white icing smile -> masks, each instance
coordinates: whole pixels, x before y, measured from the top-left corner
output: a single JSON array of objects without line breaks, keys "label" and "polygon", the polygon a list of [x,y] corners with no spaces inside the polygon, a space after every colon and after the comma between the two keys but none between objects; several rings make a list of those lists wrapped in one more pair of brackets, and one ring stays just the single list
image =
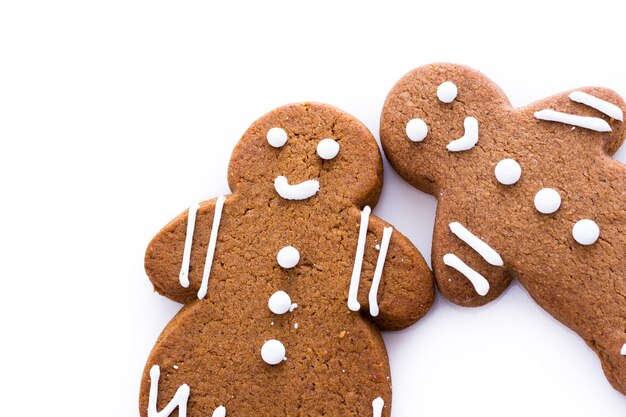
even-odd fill
[{"label": "white icing smile", "polygon": [[309,180],[296,184],[291,185],[285,176],[278,176],[274,182],[274,187],[277,192],[283,199],[292,200],[305,200],[315,195],[319,190],[320,186],[318,180]]}]

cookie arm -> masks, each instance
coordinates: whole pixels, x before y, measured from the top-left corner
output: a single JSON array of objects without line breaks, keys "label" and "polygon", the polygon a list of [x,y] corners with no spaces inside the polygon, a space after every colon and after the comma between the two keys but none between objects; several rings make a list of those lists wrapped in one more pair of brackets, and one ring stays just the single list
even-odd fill
[{"label": "cookie arm", "polygon": [[483,305],[497,298],[508,286],[513,278],[500,252],[501,248],[493,246],[494,236],[489,235],[499,233],[496,227],[490,227],[487,222],[477,221],[467,213],[455,214],[449,208],[454,204],[450,204],[443,198],[439,198],[434,231],[432,251],[432,266],[438,288],[445,297],[456,304],[470,307]]},{"label": "cookie arm", "polygon": [[[624,122],[624,115],[626,111],[626,105],[621,97],[615,92],[609,89],[596,87],[586,87],[555,95],[517,110],[523,117],[536,120],[537,128],[558,135],[580,142],[586,146],[597,144],[601,146],[608,155],[613,155],[624,141],[626,134],[626,126]],[[593,138],[593,143],[586,139]]]},{"label": "cookie arm", "polygon": [[[213,259],[213,251],[218,234],[212,235],[212,230],[215,224],[219,227],[222,212],[225,202],[224,196],[203,202],[190,208],[176,217],[159,232],[149,244],[145,254],[144,264],[145,270],[157,293],[180,303],[187,303],[199,298],[199,293],[207,293],[201,290],[204,278],[210,271],[205,268]],[[196,221],[189,223],[189,219]]]},{"label": "cookie arm", "polygon": [[[373,322],[382,330],[397,330],[405,328],[419,320],[430,308],[434,299],[434,285],[432,274],[420,253],[406,237],[382,220],[372,215],[369,220],[361,279],[361,284],[358,297],[362,312],[371,316]],[[382,269],[377,290],[372,291],[372,285],[376,271]],[[378,308],[378,315],[373,316],[371,298],[375,299],[374,303]],[[386,257],[382,260],[381,251],[384,255],[385,246],[387,247]],[[383,239],[384,235],[390,233],[389,239]]]}]

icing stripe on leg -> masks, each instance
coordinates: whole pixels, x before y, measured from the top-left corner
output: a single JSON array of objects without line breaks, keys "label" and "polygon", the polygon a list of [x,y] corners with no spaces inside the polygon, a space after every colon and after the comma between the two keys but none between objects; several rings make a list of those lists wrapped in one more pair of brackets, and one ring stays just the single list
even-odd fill
[{"label": "icing stripe on leg", "polygon": [[186,417],[187,406],[187,402],[190,392],[189,386],[186,384],[181,385],[177,390],[173,398],[161,411],[157,411],[157,405],[158,387],[160,375],[160,368],[158,365],[154,365],[150,370],[150,380],[151,378],[148,405],[148,417],[165,417],[170,415],[177,406],[178,408],[178,417]]},{"label": "icing stripe on leg", "polygon": [[464,275],[468,278],[474,287],[477,293],[482,296],[486,295],[488,293],[490,286],[488,281],[480,274],[474,270],[466,264],[459,258],[453,254],[449,253],[443,256],[443,260],[444,264],[453,268]]}]

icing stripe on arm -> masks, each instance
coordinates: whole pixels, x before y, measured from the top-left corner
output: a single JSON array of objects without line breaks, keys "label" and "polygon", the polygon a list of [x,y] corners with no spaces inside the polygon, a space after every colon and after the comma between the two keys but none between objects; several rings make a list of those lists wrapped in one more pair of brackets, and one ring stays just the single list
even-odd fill
[{"label": "icing stripe on arm", "polygon": [[367,205],[362,211],[360,221],[358,241],[353,270],[348,295],[348,306],[351,311],[360,311],[360,304],[357,299],[364,253],[366,239],[371,208]]},{"label": "icing stripe on arm", "polygon": [[567,124],[584,128],[600,132],[607,132],[612,130],[609,125],[605,120],[596,117],[592,117],[568,114],[549,109],[543,109],[545,110],[538,111],[534,113],[535,118],[540,120],[557,122]]},{"label": "icing stripe on arm", "polygon": [[380,397],[375,398],[372,403],[373,412],[373,416],[376,417],[380,417],[382,416],[382,412],[384,405],[384,400]]},{"label": "icing stripe on arm", "polygon": [[208,247],[206,257],[201,285],[197,295],[199,299],[205,298],[208,288],[208,282],[211,270],[214,255],[218,232],[220,224],[223,207],[225,200],[225,196],[222,195],[217,198],[211,233]]},{"label": "icing stripe on arm", "polygon": [[468,278],[474,287],[477,293],[482,296],[486,295],[488,293],[490,286],[488,281],[480,274],[467,265],[459,258],[453,254],[449,253],[443,256],[443,260],[444,264],[453,268],[464,275]]},{"label": "icing stripe on arm", "polygon": [[200,204],[195,204],[188,209],[188,215],[186,233],[185,241],[184,246],[183,258],[181,268],[179,275],[179,281],[181,285],[185,288],[189,288],[189,272],[190,258],[194,232],[195,228],[196,214]]},{"label": "icing stripe on arm", "polygon": [[170,415],[177,406],[178,408],[178,417],[186,417],[187,406],[187,402],[190,392],[190,387],[186,384],[181,385],[177,390],[174,396],[166,406],[161,411],[157,411],[157,403],[158,389],[160,374],[160,367],[157,365],[153,365],[149,372],[150,376],[150,386],[148,404],[148,417],[165,417]]},{"label": "icing stripe on arm", "polygon": [[449,227],[452,232],[484,258],[489,264],[496,266],[503,266],[503,261],[499,254],[485,242],[476,236],[458,222],[449,223]]},{"label": "icing stripe on arm", "polygon": [[623,112],[621,108],[614,104],[584,92],[580,91],[575,91],[571,93],[570,92],[569,97],[572,101],[586,105],[593,108],[610,117],[619,121],[623,121]]},{"label": "icing stripe on arm", "polygon": [[379,307],[377,302],[378,290],[380,282],[391,237],[393,231],[393,227],[385,227],[383,231],[382,241],[381,242],[379,255],[377,261],[373,279],[369,294],[370,314],[374,317],[378,316],[379,312]]}]

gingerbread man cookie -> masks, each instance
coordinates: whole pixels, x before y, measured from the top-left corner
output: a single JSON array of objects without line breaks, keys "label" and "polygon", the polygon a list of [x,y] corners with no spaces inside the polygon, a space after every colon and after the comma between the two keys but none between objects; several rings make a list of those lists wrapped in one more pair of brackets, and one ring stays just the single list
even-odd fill
[{"label": "gingerbread man cookie", "polygon": [[376,142],[366,127],[353,117],[328,105],[306,103],[284,106],[260,118],[244,134],[232,154],[227,178],[233,194],[196,204],[169,223],[151,242],[145,255],[145,268],[157,292],[185,305],[161,334],[148,360],[141,385],[140,410],[142,417],[163,417],[177,411],[179,417],[230,416],[390,416],[391,385],[388,361],[380,330],[402,329],[420,319],[429,309],[434,299],[434,280],[420,253],[402,234],[371,213],[382,188],[382,161]]},{"label": "gingerbread man cookie", "polygon": [[401,176],[416,187],[437,197],[438,201],[432,252],[433,269],[439,289],[450,300],[463,306],[478,306],[497,298],[514,278],[518,279],[540,306],[580,335],[598,355],[608,378],[616,389],[626,393],[626,167],[610,157],[623,142],[626,132],[623,121],[624,101],[613,91],[600,88],[584,88],[554,96],[519,109],[512,108],[504,93],[481,73],[459,65],[437,64],[422,67],[410,72],[395,85],[386,100],[381,120],[381,141],[387,157]]}]

